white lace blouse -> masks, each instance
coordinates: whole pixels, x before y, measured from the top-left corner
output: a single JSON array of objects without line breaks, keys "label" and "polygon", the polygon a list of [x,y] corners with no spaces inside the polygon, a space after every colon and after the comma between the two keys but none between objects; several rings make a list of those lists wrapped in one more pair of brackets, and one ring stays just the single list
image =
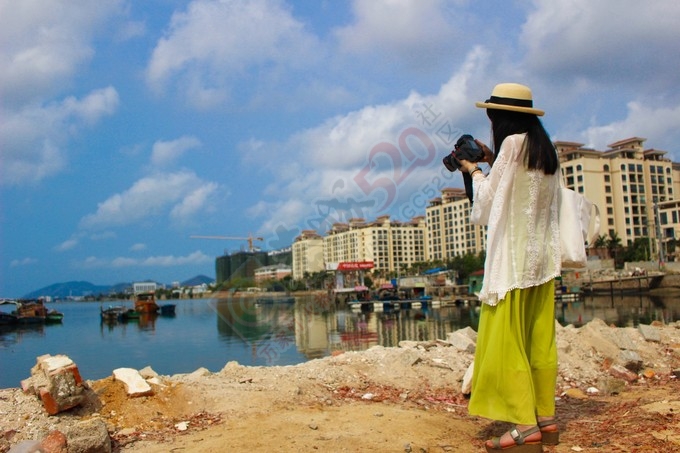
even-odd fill
[{"label": "white lace blouse", "polygon": [[558,215],[559,171],[552,175],[546,175],[540,170],[529,170],[525,167],[523,146],[526,134],[510,135],[504,140],[489,175],[485,177],[478,171],[473,176],[473,204],[470,221],[475,224],[488,225],[484,281],[479,296],[481,301],[490,305],[497,305],[509,291],[518,288],[527,288],[545,283],[560,275],[561,268]]}]

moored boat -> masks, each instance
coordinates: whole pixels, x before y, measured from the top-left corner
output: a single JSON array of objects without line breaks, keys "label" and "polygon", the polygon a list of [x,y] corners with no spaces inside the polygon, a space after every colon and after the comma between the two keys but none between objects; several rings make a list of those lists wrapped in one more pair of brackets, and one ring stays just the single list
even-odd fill
[{"label": "moored boat", "polygon": [[101,308],[101,318],[102,322],[116,322],[120,320],[122,315],[128,308],[121,306],[110,306],[107,308]]},{"label": "moored boat", "polygon": [[35,300],[18,300],[16,303],[16,311],[13,313],[16,315],[19,324],[34,324],[45,323],[47,313],[47,309],[45,308],[44,303],[40,298]]},{"label": "moored boat", "polygon": [[166,316],[173,316],[175,315],[175,311],[176,305],[174,304],[165,304],[160,306],[160,311],[161,315]]},{"label": "moored boat", "polygon": [[63,320],[64,314],[54,309],[47,311],[45,318],[45,322],[48,323],[61,323]]},{"label": "moored boat", "polygon": [[154,313],[158,313],[160,307],[156,302],[155,293],[151,292],[145,293],[139,293],[135,294],[134,310],[140,313],[145,314]]}]

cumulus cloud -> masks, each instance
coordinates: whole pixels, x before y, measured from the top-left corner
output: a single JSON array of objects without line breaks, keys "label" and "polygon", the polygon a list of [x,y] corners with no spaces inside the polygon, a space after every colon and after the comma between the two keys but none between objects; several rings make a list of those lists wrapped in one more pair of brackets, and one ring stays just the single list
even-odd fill
[{"label": "cumulus cloud", "polygon": [[19,2],[11,0],[0,0],[0,65],[3,69],[0,73],[0,98],[4,106],[14,108],[53,95],[64,89],[65,84],[75,73],[80,65],[91,58],[94,53],[91,42],[95,33],[107,19],[120,11],[123,0],[104,0],[93,2],[86,0],[54,0],[47,2],[39,0],[23,0]]},{"label": "cumulus cloud", "polygon": [[341,52],[356,55],[367,55],[374,59],[387,59],[400,61],[403,65],[415,68],[431,68],[446,60],[446,55],[451,54],[461,39],[451,21],[457,17],[457,23],[462,25],[461,18],[450,11],[451,3],[441,0],[404,1],[398,2],[390,0],[355,0],[352,7],[355,17],[353,23],[335,30]]},{"label": "cumulus cloud", "polygon": [[190,2],[185,11],[174,13],[165,37],[158,41],[146,70],[146,79],[150,86],[160,91],[173,81],[178,81],[189,100],[199,107],[206,108],[223,102],[229,98],[231,88],[236,79],[253,70],[257,70],[257,77],[267,77],[278,73],[278,68],[303,68],[316,59],[315,52],[319,50],[316,38],[305,31],[304,25],[293,17],[290,9],[281,0],[225,1],[194,0]]},{"label": "cumulus cloud", "polygon": [[677,153],[675,140],[665,139],[675,132],[680,122],[680,106],[669,108],[654,108],[631,101],[628,105],[628,113],[624,119],[607,124],[589,127],[583,134],[584,141],[587,145],[600,150],[606,149],[607,145],[619,140],[633,136],[640,136],[644,138],[653,138],[652,147],[670,152],[674,160],[680,157]]},{"label": "cumulus cloud", "polygon": [[70,250],[74,248],[78,245],[79,241],[77,238],[73,237],[59,244],[55,247],[55,251],[60,252],[62,252]]},{"label": "cumulus cloud", "polygon": [[19,259],[15,259],[10,261],[10,267],[14,267],[29,266],[38,263],[38,260],[34,258],[27,257],[25,258]]},{"label": "cumulus cloud", "polygon": [[660,82],[666,85],[677,82],[676,74],[680,71],[680,47],[676,45],[680,40],[680,29],[676,26],[680,19],[680,3],[673,0],[662,0],[651,2],[640,2],[633,0],[606,0],[594,2],[587,0],[533,0],[534,9],[529,15],[522,29],[521,41],[527,50],[526,59],[530,69],[565,80],[577,81],[580,77],[594,80],[601,84],[640,82],[647,81],[649,89],[657,89]]},{"label": "cumulus cloud", "polygon": [[211,201],[211,196],[216,194],[218,188],[216,184],[204,181],[192,172],[184,171],[174,173],[164,174],[160,173],[140,179],[124,192],[113,195],[98,205],[97,211],[82,218],[80,222],[81,228],[88,229],[106,228],[147,222],[171,212],[175,220],[184,220],[182,216],[196,213],[202,209],[208,209]]},{"label": "cumulus cloud", "polygon": [[[305,228],[329,227],[335,221],[346,221],[352,217],[372,218],[387,213],[405,221],[417,211],[401,209],[412,195],[428,182],[439,179],[428,192],[430,198],[437,196],[443,187],[441,157],[451,150],[458,137],[464,132],[477,132],[469,129],[466,124],[478,124],[487,132],[489,127],[483,115],[471,106],[487,88],[480,88],[486,82],[480,75],[490,56],[484,48],[478,47],[471,50],[460,68],[435,94],[426,95],[413,91],[405,98],[378,105],[371,105],[327,120],[318,126],[295,133],[285,143],[267,144],[253,140],[242,145],[251,147],[248,153],[256,162],[270,164],[274,180],[263,191],[274,201],[263,201],[248,209],[248,215],[265,217],[263,231],[272,231],[278,224],[289,225],[296,220],[306,223]],[[284,155],[286,159],[272,159],[272,150]]]},{"label": "cumulus cloud", "polygon": [[202,265],[214,262],[214,258],[207,255],[200,251],[196,251],[184,256],[165,255],[161,256],[151,256],[142,258],[120,257],[116,257],[112,259],[100,258],[92,256],[88,257],[76,266],[84,268],[117,268],[140,267],[168,267]]},{"label": "cumulus cloud", "polygon": [[112,114],[118,108],[119,100],[117,92],[112,86],[92,92],[82,98],[69,97],[60,102],[43,105],[31,105],[16,111],[0,111],[3,117],[0,127],[0,156],[4,164],[0,167],[0,183],[7,185],[19,185],[37,182],[60,171],[67,161],[67,152],[65,145],[72,134],[99,121],[103,117]]},{"label": "cumulus cloud", "polygon": [[187,151],[200,146],[201,144],[200,140],[195,137],[189,136],[183,136],[178,139],[170,141],[159,141],[155,142],[152,148],[152,153],[151,160],[152,164],[159,166],[163,166],[173,162]]}]

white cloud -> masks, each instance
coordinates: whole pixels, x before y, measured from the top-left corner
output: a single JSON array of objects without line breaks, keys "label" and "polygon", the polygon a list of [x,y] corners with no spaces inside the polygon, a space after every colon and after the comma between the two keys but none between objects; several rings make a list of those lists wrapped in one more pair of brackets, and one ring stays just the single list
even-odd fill
[{"label": "white cloud", "polygon": [[[304,67],[317,58],[318,46],[314,37],[306,32],[303,24],[293,17],[289,8],[280,0],[258,0],[248,1],[224,0],[219,2],[204,0],[191,1],[185,11],[174,13],[165,37],[159,40],[154,50],[146,72],[147,81],[155,90],[163,90],[171,81],[176,80],[191,102],[203,108],[220,103],[229,97],[232,84],[253,69],[257,70],[257,78],[267,78],[278,73],[278,68]],[[254,84],[250,79],[245,87]]]},{"label": "white cloud", "polygon": [[593,126],[583,132],[584,142],[593,148],[603,150],[610,144],[616,141],[633,136],[638,136],[649,139],[646,146],[671,152],[668,158],[680,158],[677,152],[675,139],[680,122],[680,106],[669,108],[654,108],[635,102],[629,102],[627,116],[622,120],[603,125]]},{"label": "white cloud", "polygon": [[27,257],[25,258],[12,260],[10,263],[10,267],[14,267],[29,266],[38,263],[38,259],[32,258]]},{"label": "white cloud", "polygon": [[178,139],[170,141],[159,141],[155,142],[152,148],[152,152],[151,161],[153,165],[162,166],[172,163],[187,151],[201,146],[201,142],[196,137],[188,136],[183,136]]},{"label": "white cloud", "polygon": [[95,2],[87,0],[52,0],[47,2],[40,0],[0,0],[0,65],[3,69],[0,73],[0,98],[5,106],[12,105],[21,105],[60,92],[82,64],[93,56],[94,52],[91,43],[94,35],[104,22],[119,11],[122,0],[102,0]]},{"label": "white cloud", "polygon": [[526,59],[531,69],[570,83],[578,81],[580,77],[596,80],[601,84],[609,85],[619,82],[645,82],[650,90],[658,90],[660,82],[668,87],[677,83],[677,74],[680,69],[680,28],[676,27],[680,19],[680,3],[674,0],[658,0],[650,2],[641,2],[634,0],[603,0],[595,2],[587,0],[533,0],[534,11],[530,13],[522,29],[521,41],[527,50]]},{"label": "white cloud", "polygon": [[104,116],[112,114],[117,109],[119,102],[118,94],[114,88],[108,87],[90,93],[81,99],[69,97],[60,102],[42,106],[32,105],[14,112],[7,111],[2,112],[3,120],[0,124],[0,156],[4,164],[0,167],[0,183],[7,185],[17,185],[35,183],[62,170],[67,160],[65,145],[72,134],[86,126],[92,125]]},{"label": "white cloud", "polygon": [[186,171],[174,173],[164,174],[159,173],[141,179],[136,182],[127,190],[121,193],[113,195],[98,205],[97,211],[82,218],[79,225],[84,229],[97,228],[105,228],[153,221],[159,216],[164,216],[171,212],[174,219],[183,220],[182,216],[192,214],[204,209],[208,209],[211,198],[219,188],[216,184],[204,181],[191,172]]},{"label": "white cloud", "polygon": [[200,251],[196,251],[184,256],[175,256],[171,255],[159,256],[151,256],[143,258],[119,257],[111,259],[98,258],[93,256],[88,257],[76,267],[87,268],[117,268],[140,267],[171,267],[191,265],[202,265],[214,262],[214,258],[207,255]]},{"label": "white cloud", "polygon": [[140,243],[135,243],[137,244],[133,244],[130,248],[131,251],[141,251],[146,249],[147,248],[146,244]]},{"label": "white cloud", "polygon": [[78,239],[74,237],[67,240],[61,243],[55,247],[55,251],[62,252],[70,250],[74,248],[78,245],[79,241]]},{"label": "white cloud", "polygon": [[[400,210],[421,186],[439,177],[437,191],[441,189],[441,158],[452,148],[455,141],[463,132],[476,132],[467,128],[466,124],[474,124],[484,132],[488,132],[488,122],[483,112],[474,108],[474,101],[484,99],[488,92],[486,79],[481,76],[491,56],[488,50],[476,46],[468,54],[456,72],[434,95],[424,95],[414,91],[404,98],[388,103],[367,106],[361,109],[331,118],[316,127],[298,132],[282,144],[269,144],[254,140],[244,143],[249,159],[259,164],[266,163],[275,177],[262,193],[272,199],[254,205],[247,211],[248,215],[265,218],[262,231],[271,231],[279,224],[304,223],[307,228],[323,224],[327,227],[335,221],[346,221],[352,217],[374,218],[378,215],[388,213],[401,220],[409,219],[415,210]],[[425,115],[432,121],[426,124]],[[427,114],[425,105],[432,110]]]},{"label": "white cloud", "polygon": [[373,61],[386,59],[399,61],[407,66],[415,68],[427,67],[431,68],[440,64],[457,48],[463,36],[457,36],[456,30],[452,24],[454,18],[458,18],[458,24],[463,26],[464,22],[460,20],[461,14],[455,14],[451,11],[452,3],[440,0],[400,1],[388,0],[355,0],[352,7],[355,17],[355,22],[347,26],[335,30],[341,51],[350,54],[370,56]]}]

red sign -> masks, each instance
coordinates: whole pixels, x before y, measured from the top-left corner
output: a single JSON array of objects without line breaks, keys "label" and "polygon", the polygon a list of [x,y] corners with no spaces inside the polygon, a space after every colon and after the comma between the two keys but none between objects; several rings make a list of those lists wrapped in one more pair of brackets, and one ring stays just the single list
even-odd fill
[{"label": "red sign", "polygon": [[342,271],[365,270],[374,268],[374,263],[371,261],[363,261],[361,262],[342,262],[338,263],[337,270]]}]

